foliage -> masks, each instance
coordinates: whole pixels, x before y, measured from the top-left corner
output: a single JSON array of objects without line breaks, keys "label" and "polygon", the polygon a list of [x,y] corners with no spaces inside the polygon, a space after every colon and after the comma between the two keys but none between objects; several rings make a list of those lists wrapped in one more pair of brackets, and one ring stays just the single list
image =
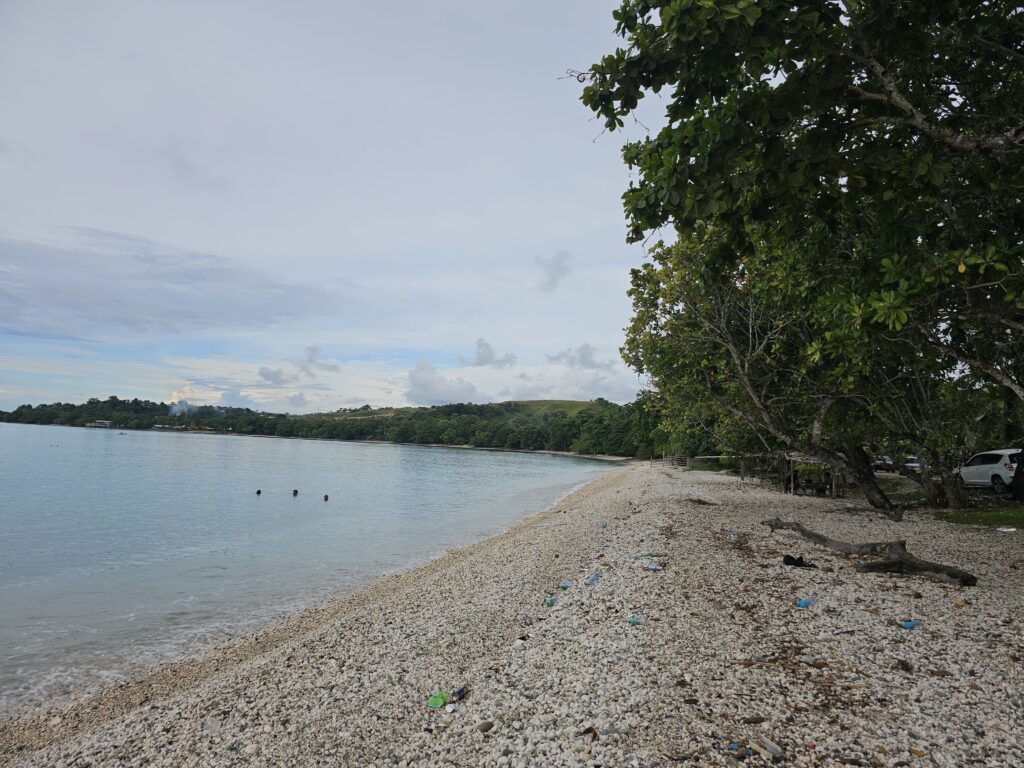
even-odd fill
[{"label": "foliage", "polygon": [[623,353],[628,363],[648,374],[668,402],[686,418],[702,420],[713,430],[718,441],[735,452],[756,453],[798,452],[845,470],[867,485],[868,498],[882,507],[891,506],[875,484],[863,447],[863,397],[872,382],[859,368],[835,364],[821,355],[807,352],[818,335],[817,318],[808,304],[789,304],[783,291],[765,290],[764,272],[773,266],[775,250],[762,243],[737,269],[706,280],[696,267],[708,251],[721,247],[724,235],[712,227],[698,226],[693,236],[683,237],[674,246],[657,245],[651,252],[652,262],[633,272],[631,294],[635,311]]},{"label": "foliage", "polygon": [[[1008,424],[1018,418],[1024,389],[1024,8],[1008,2],[821,2],[765,0],[625,0],[613,16],[625,45],[593,66],[582,99],[614,132],[645,98],[656,93],[666,104],[664,127],[622,150],[634,178],[623,197],[632,242],[668,225],[676,228],[677,245],[653,247],[651,263],[633,273],[634,317],[623,356],[650,376],[666,402],[662,412],[678,424],[696,420],[722,444],[743,452],[794,450],[849,470],[870,486],[874,481],[863,447],[909,447],[923,459],[922,485],[932,503],[960,503],[948,473],[997,411]],[[886,505],[885,493],[876,487],[873,502]],[[1004,401],[1004,390],[1018,398],[1015,406]]]},{"label": "foliage", "polygon": [[171,428],[204,429],[245,434],[348,440],[372,440],[425,444],[464,445],[493,448],[565,451],[623,456],[650,455],[655,448],[651,432],[656,426],[641,401],[621,406],[600,398],[590,402],[568,401],[511,402],[485,405],[458,404],[420,408],[387,408],[375,410],[368,406],[331,413],[297,416],[263,413],[244,408],[194,407],[174,416],[169,405],[141,400],[122,400],[112,396],[106,400],[92,399],[81,405],[62,403],[19,406],[5,418],[10,422],[83,426],[97,420],[111,420],[115,428],[148,429],[160,424]]},{"label": "foliage", "polygon": [[668,224],[687,234],[703,221],[714,221],[727,247],[707,251],[697,269],[707,275],[732,268],[765,238],[795,246],[779,253],[773,283],[788,286],[794,299],[811,294],[818,275],[837,276],[821,311],[832,327],[815,340],[815,349],[840,353],[863,346],[875,325],[891,332],[907,330],[904,340],[916,348],[932,346],[945,365],[964,364],[976,378],[1009,388],[1024,400],[1024,205],[1024,8],[1010,2],[923,2],[870,0],[840,3],[736,0],[626,0],[614,15],[625,46],[593,66],[582,100],[614,131],[649,94],[666,94],[666,125],[653,136],[626,145],[622,155],[637,177],[623,197],[632,241]]}]

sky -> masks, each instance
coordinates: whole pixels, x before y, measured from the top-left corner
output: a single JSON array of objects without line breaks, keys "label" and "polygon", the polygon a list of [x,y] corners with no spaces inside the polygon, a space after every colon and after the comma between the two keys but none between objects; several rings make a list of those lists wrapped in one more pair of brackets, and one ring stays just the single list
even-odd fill
[{"label": "sky", "polygon": [[639,124],[609,135],[578,100],[582,85],[564,75],[567,68],[584,69],[617,46],[611,1],[433,2],[106,1],[0,0],[0,372],[0,407],[113,395],[301,413],[349,407],[559,398],[631,401],[643,383],[618,356],[629,315],[629,271],[645,259],[641,245],[627,245],[620,197],[630,181],[619,151],[624,140],[644,132]]}]

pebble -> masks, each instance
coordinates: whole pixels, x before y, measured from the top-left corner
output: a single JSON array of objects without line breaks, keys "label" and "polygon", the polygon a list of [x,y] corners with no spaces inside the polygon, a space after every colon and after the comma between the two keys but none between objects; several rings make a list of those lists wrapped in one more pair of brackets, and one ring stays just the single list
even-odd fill
[{"label": "pebble", "polygon": [[[613,469],[560,504],[479,545],[453,551],[411,573],[397,575],[195,661],[155,672],[147,681],[144,707],[127,686],[110,687],[98,698],[0,723],[0,762],[19,766],[82,765],[527,765],[561,766],[750,765],[783,759],[787,765],[893,765],[915,760],[936,765],[1024,765],[1024,751],[1012,725],[1020,720],[1024,569],[1014,569],[1016,537],[945,523],[911,510],[899,525],[828,499],[795,497],[726,476],[638,463]],[[968,591],[914,577],[862,575],[852,560],[782,531],[772,535],[759,522],[777,515],[838,539],[855,542],[903,539],[922,557],[959,565],[978,574],[980,585]],[[471,690],[451,713],[422,706],[432,692]],[[811,555],[821,570],[784,568],[784,553]],[[663,571],[652,577],[629,554],[655,552]],[[587,589],[556,590],[562,583],[578,584],[599,569],[602,577]],[[795,597],[816,595],[815,610],[794,610]],[[896,624],[911,617],[923,623],[911,633]],[[630,616],[648,620],[645,626],[630,627]],[[556,591],[557,606],[540,607]],[[532,634],[516,647],[526,625]],[[734,741],[740,755],[724,751]]]}]

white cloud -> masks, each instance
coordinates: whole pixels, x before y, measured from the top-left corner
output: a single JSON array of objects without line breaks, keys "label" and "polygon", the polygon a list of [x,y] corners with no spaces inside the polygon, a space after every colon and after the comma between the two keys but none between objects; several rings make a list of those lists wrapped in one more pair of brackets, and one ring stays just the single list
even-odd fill
[{"label": "white cloud", "polygon": [[219,398],[218,404],[229,407],[248,408],[258,410],[259,406],[253,398],[245,394],[238,387],[231,387],[222,391]]},{"label": "white cloud", "polygon": [[518,357],[513,353],[507,353],[499,358],[496,354],[493,346],[483,338],[479,338],[476,343],[475,357],[470,360],[460,357],[459,360],[464,366],[477,367],[489,366],[497,368],[502,368],[514,366]]},{"label": "white cloud", "polygon": [[436,405],[460,402],[487,401],[487,398],[481,395],[474,384],[462,378],[449,378],[437,372],[430,361],[420,361],[408,374],[408,387],[404,394],[410,403],[417,405]]}]

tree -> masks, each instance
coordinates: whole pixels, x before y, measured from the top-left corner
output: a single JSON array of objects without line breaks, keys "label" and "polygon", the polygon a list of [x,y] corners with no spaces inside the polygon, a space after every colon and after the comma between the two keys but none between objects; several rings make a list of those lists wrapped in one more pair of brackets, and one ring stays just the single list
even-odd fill
[{"label": "tree", "polygon": [[711,227],[699,227],[672,246],[657,245],[651,252],[652,263],[633,271],[631,295],[636,313],[627,332],[624,358],[639,371],[647,373],[666,398],[691,415],[715,414],[719,442],[741,452],[799,452],[851,474],[864,485],[867,498],[874,506],[891,511],[893,506],[876,482],[864,446],[863,421],[849,414],[862,409],[866,377],[852,375],[847,367],[831,365],[827,360],[806,353],[817,337],[814,314],[805,306],[790,304],[780,292],[764,289],[762,270],[771,266],[774,250],[764,245],[739,268],[704,280],[697,268],[709,251],[721,248],[723,235]]},{"label": "tree", "polygon": [[965,365],[974,376],[1024,397],[1024,51],[1024,9],[1010,2],[960,2],[761,0],[626,0],[613,16],[626,45],[593,66],[581,99],[615,131],[647,95],[667,92],[665,126],[654,135],[624,146],[623,156],[636,178],[623,196],[631,241],[669,224],[688,234],[702,221],[714,221],[726,247],[705,251],[695,270],[706,276],[734,267],[765,238],[796,245],[781,257],[773,282],[789,287],[794,298],[818,275],[852,265],[818,308],[831,333],[816,340],[816,351],[838,358],[844,348],[865,344],[873,326],[900,333],[913,347],[930,346],[945,366]]}]

